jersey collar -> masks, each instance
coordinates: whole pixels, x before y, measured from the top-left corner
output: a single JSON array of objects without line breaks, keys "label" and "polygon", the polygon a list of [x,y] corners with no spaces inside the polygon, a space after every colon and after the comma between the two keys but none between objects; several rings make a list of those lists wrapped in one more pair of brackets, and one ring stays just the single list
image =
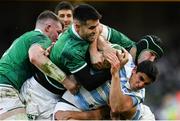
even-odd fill
[{"label": "jersey collar", "polygon": [[75,35],[80,39],[82,40],[82,39],[76,31],[74,27],[74,24],[72,24],[72,31],[74,34]]},{"label": "jersey collar", "polygon": [[37,28],[33,31],[37,31],[43,34],[43,32],[39,29]]}]

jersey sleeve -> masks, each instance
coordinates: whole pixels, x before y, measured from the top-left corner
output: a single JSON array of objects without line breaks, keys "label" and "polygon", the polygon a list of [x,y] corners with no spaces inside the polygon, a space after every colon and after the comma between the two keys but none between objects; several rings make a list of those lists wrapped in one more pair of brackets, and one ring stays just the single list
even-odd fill
[{"label": "jersey sleeve", "polygon": [[34,45],[35,44],[39,44],[42,48],[46,49],[47,48],[51,45],[52,42],[47,36],[40,34],[37,36],[35,36],[31,38]]},{"label": "jersey sleeve", "polygon": [[144,88],[140,90],[136,91],[129,91],[129,90],[126,86],[126,84],[123,89],[123,93],[126,95],[130,96],[132,99],[134,107],[135,106],[136,106],[144,101],[145,93],[145,89]]},{"label": "jersey sleeve", "polygon": [[84,68],[87,64],[85,60],[84,54],[81,52],[81,50],[70,48],[65,49],[67,50],[63,50],[63,52],[61,56],[61,62],[62,62],[64,67],[65,67],[70,71],[68,72],[75,73],[79,71]]},{"label": "jersey sleeve", "polygon": [[129,48],[133,46],[135,43],[134,41],[133,41],[125,35],[124,34],[120,32],[115,29],[109,27],[105,25],[103,25],[103,29],[101,35],[105,37],[108,41],[114,44],[117,44],[125,48]]}]

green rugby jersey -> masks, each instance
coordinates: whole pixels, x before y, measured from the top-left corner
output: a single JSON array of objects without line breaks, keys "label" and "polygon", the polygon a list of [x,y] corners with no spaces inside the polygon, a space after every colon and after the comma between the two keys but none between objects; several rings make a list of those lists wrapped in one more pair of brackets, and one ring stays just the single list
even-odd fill
[{"label": "green rugby jersey", "polygon": [[106,40],[114,44],[117,44],[125,48],[129,48],[133,46],[133,45],[136,43],[127,37],[127,36],[120,32],[116,30],[105,25],[103,25],[103,29],[101,34],[104,38],[105,37]]},{"label": "green rugby jersey", "polygon": [[86,53],[88,49],[89,45],[88,41],[80,39],[80,38],[75,35],[72,29],[72,27],[71,27],[61,35],[56,43],[53,47],[50,54],[50,58],[53,63],[54,63],[61,69],[66,73],[69,74],[70,72],[73,73],[77,72],[80,69],[86,65],[85,58]]},{"label": "green rugby jersey", "polygon": [[[31,77],[33,73],[33,67],[29,60],[28,51],[31,45],[35,43],[41,44],[40,45],[44,48],[46,48],[51,45],[51,41],[48,37],[44,35],[39,31],[31,31],[24,34],[15,40],[7,51],[5,52],[0,60],[0,84],[6,84],[11,85],[18,90],[20,89],[23,83],[24,82],[25,82],[27,78]],[[6,77],[8,79],[5,79]],[[4,76],[5,78],[3,78]]]},{"label": "green rugby jersey", "polygon": [[[55,64],[65,72],[68,73],[70,72],[73,73],[77,72],[87,65],[86,61],[85,60],[86,52],[88,51],[89,45],[88,41],[84,40],[83,40],[79,37],[78,36],[73,27],[73,24],[70,28],[61,35],[51,51],[50,58]],[[102,34],[106,39],[112,43],[115,43],[125,48],[132,46],[135,43],[132,41],[127,37],[123,34],[111,28],[104,25]]]}]

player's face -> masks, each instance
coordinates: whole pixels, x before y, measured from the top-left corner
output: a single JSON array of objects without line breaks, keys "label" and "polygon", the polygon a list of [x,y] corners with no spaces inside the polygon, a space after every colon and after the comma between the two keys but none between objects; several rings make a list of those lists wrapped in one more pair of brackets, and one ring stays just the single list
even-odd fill
[{"label": "player's face", "polygon": [[97,37],[97,36],[99,33],[99,20],[90,20],[86,21],[86,24],[81,24],[79,28],[79,31],[78,32],[81,37],[85,40],[88,40],[90,42],[94,41]]},{"label": "player's face", "polygon": [[130,79],[130,85],[131,89],[135,91],[138,90],[139,90],[145,87],[145,86],[150,84],[151,83],[151,79],[144,73],[140,72],[135,73],[137,72],[133,70],[132,75]]},{"label": "player's face", "polygon": [[58,22],[53,22],[49,25],[48,32],[48,37],[53,41],[51,42],[56,42],[60,33],[62,32],[62,25]]},{"label": "player's face", "polygon": [[154,53],[151,51],[145,50],[147,51],[142,52],[142,53],[138,59],[138,64],[146,60],[149,60],[153,62],[154,60],[155,62],[156,57],[155,53]]},{"label": "player's face", "polygon": [[64,25],[64,30],[66,30],[73,21],[73,19],[72,10],[64,9],[58,11],[58,16],[60,20],[61,20]]}]

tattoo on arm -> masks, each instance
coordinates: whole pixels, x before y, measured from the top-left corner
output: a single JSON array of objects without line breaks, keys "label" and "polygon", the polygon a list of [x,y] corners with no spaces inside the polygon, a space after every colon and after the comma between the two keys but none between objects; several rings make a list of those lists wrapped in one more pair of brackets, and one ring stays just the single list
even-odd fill
[{"label": "tattoo on arm", "polygon": [[61,83],[63,82],[66,77],[66,74],[61,70],[54,64],[50,61],[48,61],[48,62],[42,65],[41,70],[43,70],[44,73],[54,79]]}]

